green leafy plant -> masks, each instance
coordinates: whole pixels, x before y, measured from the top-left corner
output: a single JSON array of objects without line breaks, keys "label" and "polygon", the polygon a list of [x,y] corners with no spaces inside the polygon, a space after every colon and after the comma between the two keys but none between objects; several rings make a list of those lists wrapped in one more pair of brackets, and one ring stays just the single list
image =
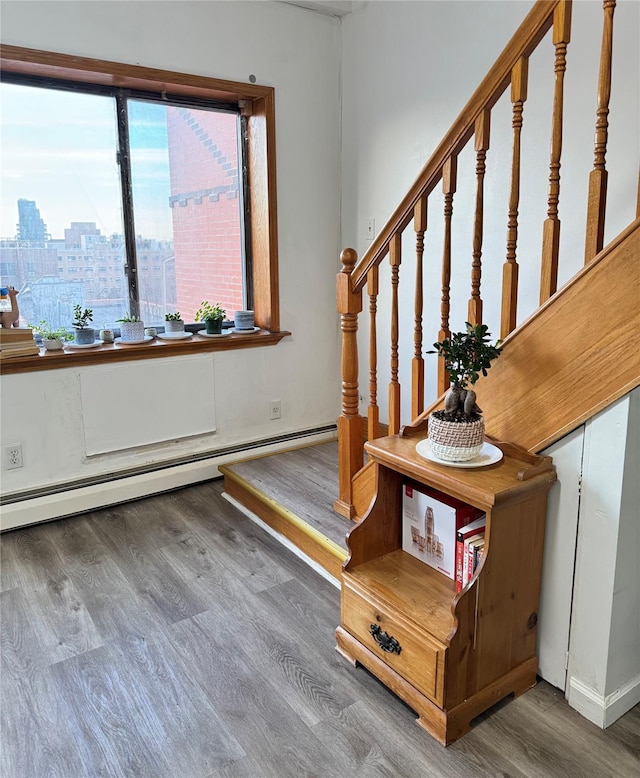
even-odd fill
[{"label": "green leafy plant", "polygon": [[225,318],[226,312],[217,302],[213,307],[208,301],[203,301],[200,306],[195,315],[195,322],[205,322],[208,320],[221,320]]},{"label": "green leafy plant", "polygon": [[133,323],[141,321],[140,317],[127,313],[121,318],[116,320],[117,322],[126,323]]},{"label": "green leafy plant", "polygon": [[74,338],[73,334],[68,332],[64,327],[54,328],[47,322],[42,319],[38,325],[28,325],[33,331],[40,335],[43,340],[56,340],[66,342],[73,340]]},{"label": "green leafy plant", "polygon": [[84,309],[83,311],[80,305],[75,305],[73,311],[74,315],[74,319],[72,323],[72,326],[77,329],[83,329],[88,327],[93,320],[93,313],[92,309]]},{"label": "green leafy plant", "polygon": [[501,354],[500,341],[491,346],[487,325],[473,325],[466,321],[466,330],[462,332],[452,333],[450,337],[433,344],[434,349],[425,353],[436,353],[444,359],[445,369],[452,385],[445,397],[444,411],[434,412],[449,421],[468,421],[477,418],[482,412],[476,403],[476,392],[467,387],[475,384],[481,374],[486,376],[492,362]]},{"label": "green leafy plant", "polygon": [[166,313],[165,316],[165,321],[180,321],[181,319],[181,315],[178,311],[173,313]]}]

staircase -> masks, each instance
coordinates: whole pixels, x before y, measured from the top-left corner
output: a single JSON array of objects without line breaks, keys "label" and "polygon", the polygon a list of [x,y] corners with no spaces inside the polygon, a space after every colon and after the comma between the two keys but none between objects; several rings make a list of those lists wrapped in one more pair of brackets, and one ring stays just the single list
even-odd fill
[{"label": "staircase", "polygon": [[[434,342],[465,326],[463,320],[452,326],[450,312],[460,310],[460,293],[466,301],[466,320],[479,324],[495,316],[504,344],[502,356],[476,386],[489,435],[537,453],[640,384],[640,351],[636,346],[640,292],[640,193],[635,218],[608,246],[603,246],[608,184],[606,161],[614,37],[615,0],[604,0],[602,7],[602,46],[592,53],[599,61],[598,82],[594,85],[595,133],[593,168],[584,173],[589,188],[583,242],[584,267],[558,290],[560,255],[560,174],[563,139],[564,80],[571,40],[572,6],[570,0],[538,0],[422,170],[416,181],[361,259],[353,249],[345,249],[337,282],[337,307],[342,319],[342,412],[338,421],[337,498],[332,507],[345,521],[344,528],[366,511],[374,490],[375,472],[364,463],[363,440],[401,433],[425,436],[427,414],[441,403],[447,383],[442,364],[425,362],[424,352]],[[547,36],[551,38],[553,86],[546,218],[540,227],[539,307],[521,323],[518,317],[521,268],[519,237],[520,184],[526,160],[521,153],[524,107],[527,99],[529,57]],[[491,139],[492,110],[508,87],[511,101],[510,184],[504,222],[507,228],[499,312],[488,311],[490,300],[482,299],[485,182]],[[475,200],[470,218],[473,226],[467,289],[452,281],[453,210],[464,148],[473,143]],[[426,331],[423,323],[431,319],[425,288],[425,262],[434,258],[425,251],[429,206],[438,186],[442,186],[442,257],[438,331]],[[303,530],[304,543],[292,538],[293,543],[308,550],[325,545],[324,552],[314,551],[309,555],[334,574],[341,551],[335,549],[327,558],[324,532],[319,538]],[[249,498],[232,478],[233,466],[225,468],[225,481],[235,498],[282,532],[282,523],[264,517],[271,512],[253,497]],[[408,356],[410,360],[410,413],[403,412],[401,375]],[[360,395],[365,385],[358,351],[367,355],[368,405],[362,413]],[[386,398],[380,399],[381,357],[388,353]],[[407,354],[400,335],[413,331],[413,354]],[[427,387],[436,387],[439,400],[426,404]],[[390,321],[389,331],[383,333],[379,325],[382,312]],[[368,299],[368,316],[361,317],[364,294]],[[411,254],[413,267],[406,275],[403,265]],[[401,277],[413,285],[409,294],[401,285]],[[283,534],[299,537],[300,526]],[[412,298],[412,311],[400,302]],[[326,511],[330,495],[325,492],[323,507]],[[638,169],[637,158],[629,164]]]}]

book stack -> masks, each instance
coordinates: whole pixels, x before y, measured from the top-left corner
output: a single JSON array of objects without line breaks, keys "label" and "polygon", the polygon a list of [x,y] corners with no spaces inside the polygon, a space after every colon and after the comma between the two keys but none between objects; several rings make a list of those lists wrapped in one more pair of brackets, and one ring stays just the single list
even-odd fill
[{"label": "book stack", "polygon": [[456,570],[455,574],[456,592],[461,591],[471,580],[484,553],[485,539],[486,515],[482,515],[473,521],[458,529],[456,535],[455,566]]},{"label": "book stack", "polygon": [[31,328],[17,328],[13,327],[7,328],[0,328],[0,358],[3,361],[8,359],[39,354],[40,350],[36,342],[33,337],[33,332]]},{"label": "book stack", "polygon": [[458,530],[478,518],[482,511],[450,496],[415,482],[406,482],[403,489],[402,514],[403,531],[402,544],[403,550],[454,580],[456,576],[456,534]]}]

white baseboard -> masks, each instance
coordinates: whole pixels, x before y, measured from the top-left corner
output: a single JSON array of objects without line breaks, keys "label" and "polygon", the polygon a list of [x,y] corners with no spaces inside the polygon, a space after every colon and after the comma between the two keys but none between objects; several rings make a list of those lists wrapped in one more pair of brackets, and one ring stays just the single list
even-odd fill
[{"label": "white baseboard", "polygon": [[570,706],[587,719],[604,730],[640,702],[640,674],[625,684],[614,692],[606,696],[601,695],[575,678],[570,678],[567,699]]},{"label": "white baseboard", "polygon": [[237,451],[199,461],[176,465],[137,475],[119,477],[115,473],[113,480],[103,483],[73,488],[60,492],[9,503],[0,507],[0,531],[7,530],[99,509],[112,505],[137,499],[219,477],[218,467],[249,456],[257,457],[292,448],[335,440],[336,431],[324,431],[296,438],[294,442],[286,440],[248,449],[245,453]]}]

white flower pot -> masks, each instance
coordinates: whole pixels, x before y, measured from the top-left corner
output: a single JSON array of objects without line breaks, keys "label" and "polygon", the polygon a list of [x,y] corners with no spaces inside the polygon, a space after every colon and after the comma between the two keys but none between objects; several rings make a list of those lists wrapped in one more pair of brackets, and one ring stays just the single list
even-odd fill
[{"label": "white flower pot", "polygon": [[141,321],[137,322],[120,322],[121,342],[129,341],[144,340],[145,332],[144,322]]},{"label": "white flower pot", "polygon": [[473,421],[448,421],[431,414],[428,421],[428,435],[431,451],[435,456],[446,461],[457,462],[463,462],[471,460],[479,454],[483,446],[485,433],[484,419],[481,417]]},{"label": "white flower pot", "polygon": [[63,349],[63,341],[56,339],[47,339],[43,338],[42,343],[46,351],[55,351]]}]

